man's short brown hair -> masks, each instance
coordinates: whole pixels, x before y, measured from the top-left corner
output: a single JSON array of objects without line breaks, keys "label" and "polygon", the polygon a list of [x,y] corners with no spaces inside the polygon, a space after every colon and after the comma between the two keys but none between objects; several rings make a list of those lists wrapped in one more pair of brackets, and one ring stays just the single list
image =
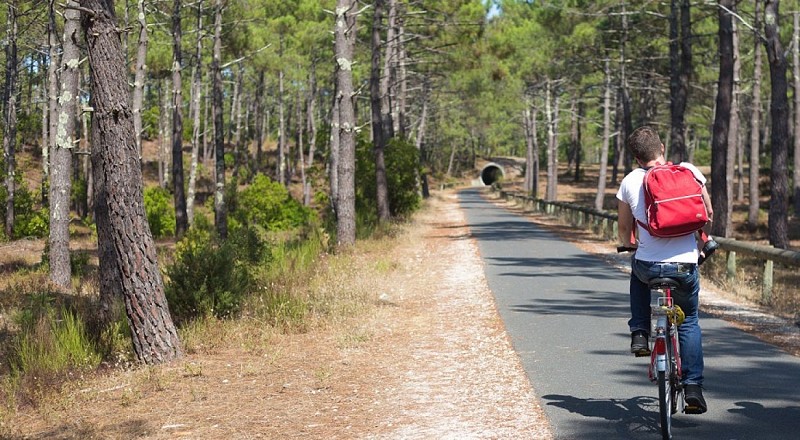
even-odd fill
[{"label": "man's short brown hair", "polygon": [[661,153],[662,143],[656,130],[647,126],[642,126],[633,131],[627,140],[626,144],[629,151],[634,157],[644,162],[648,162],[656,159]]}]

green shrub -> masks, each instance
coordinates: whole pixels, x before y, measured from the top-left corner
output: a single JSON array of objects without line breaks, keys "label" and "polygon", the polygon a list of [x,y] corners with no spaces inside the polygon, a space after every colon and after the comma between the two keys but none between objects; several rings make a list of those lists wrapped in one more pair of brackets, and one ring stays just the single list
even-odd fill
[{"label": "green shrub", "polygon": [[248,266],[242,258],[243,250],[241,244],[243,239],[237,239],[233,233],[228,240],[221,242],[210,231],[192,227],[187,234],[176,246],[174,262],[166,268],[166,276],[165,289],[171,312],[175,320],[180,323],[199,317],[212,315],[222,319],[239,313],[242,299],[250,289],[252,279]]},{"label": "green shrub", "polygon": [[291,197],[286,188],[279,183],[273,181],[265,175],[259,174],[254,179],[252,184],[238,193],[235,198],[231,197],[230,211],[233,221],[231,225],[233,229],[240,226],[257,226],[267,231],[282,231],[291,230],[308,224],[315,219],[315,213]]},{"label": "green shrub", "polygon": [[175,235],[176,222],[175,211],[172,205],[171,194],[165,189],[157,186],[146,188],[144,192],[144,203],[147,220],[154,238],[161,238]]},{"label": "green shrub", "polygon": [[[42,238],[49,235],[49,209],[42,207],[38,207],[40,204],[35,198],[34,194],[23,184],[20,173],[15,178],[16,183],[14,201],[14,236],[4,238],[16,238],[31,237]],[[7,190],[5,185],[0,185],[0,214],[4,220],[6,215]]]},{"label": "green shrub", "polygon": [[12,369],[18,376],[41,377],[50,377],[73,370],[86,370],[96,368],[101,359],[95,346],[90,340],[83,321],[75,312],[63,307],[57,312],[52,305],[52,298],[45,294],[33,295],[30,306],[19,315],[17,320],[21,330],[15,340],[15,349],[11,364]]},{"label": "green shrub", "polygon": [[[384,151],[389,205],[391,215],[395,217],[407,217],[420,207],[420,199],[417,178],[419,168],[418,151],[414,145],[407,141],[395,138],[390,140]],[[375,163],[372,143],[361,140],[357,147],[356,188],[356,199],[357,219],[364,221],[372,221],[377,218],[377,192]]]}]

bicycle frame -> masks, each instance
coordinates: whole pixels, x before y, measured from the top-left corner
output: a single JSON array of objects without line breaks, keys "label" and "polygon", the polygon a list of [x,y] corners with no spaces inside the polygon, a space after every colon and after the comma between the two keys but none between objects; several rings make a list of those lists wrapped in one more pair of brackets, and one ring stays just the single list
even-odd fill
[{"label": "bicycle frame", "polygon": [[671,344],[672,352],[676,355],[671,357],[674,364],[674,369],[677,379],[680,379],[681,373],[681,363],[677,330],[670,315],[674,310],[670,288],[656,289],[660,294],[657,305],[653,306],[651,312],[652,316],[656,318],[656,321],[651,332],[653,345],[651,352],[651,358],[650,367],[648,373],[650,380],[654,382],[657,380],[657,372],[663,372],[668,371],[667,360],[668,341]]},{"label": "bicycle frame", "polygon": [[653,342],[651,353],[651,360],[648,371],[649,379],[658,384],[659,392],[659,410],[662,439],[667,440],[672,439],[671,428],[671,419],[673,414],[677,412],[679,396],[682,391],[681,378],[681,361],[677,325],[679,307],[673,304],[669,285],[656,284],[651,286],[651,290],[659,293],[657,304],[652,307],[651,314],[657,319],[651,331]]}]

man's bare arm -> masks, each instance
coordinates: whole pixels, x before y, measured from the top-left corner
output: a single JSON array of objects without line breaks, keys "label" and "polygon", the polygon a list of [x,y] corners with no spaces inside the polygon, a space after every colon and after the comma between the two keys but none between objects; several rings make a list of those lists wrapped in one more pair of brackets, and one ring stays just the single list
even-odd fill
[{"label": "man's bare arm", "polygon": [[634,219],[630,205],[618,199],[618,233],[621,244],[626,247],[638,247],[632,235],[632,230],[634,223]]}]

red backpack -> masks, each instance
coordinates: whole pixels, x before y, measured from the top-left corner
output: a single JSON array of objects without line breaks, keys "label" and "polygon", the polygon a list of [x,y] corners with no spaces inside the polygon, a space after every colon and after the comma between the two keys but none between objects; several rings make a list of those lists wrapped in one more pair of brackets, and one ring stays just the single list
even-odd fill
[{"label": "red backpack", "polygon": [[637,222],[652,235],[658,237],[677,237],[693,233],[701,229],[709,220],[702,194],[702,185],[695,177],[692,171],[685,167],[668,162],[664,165],[659,165],[649,168],[646,172],[643,183],[647,223]]}]

